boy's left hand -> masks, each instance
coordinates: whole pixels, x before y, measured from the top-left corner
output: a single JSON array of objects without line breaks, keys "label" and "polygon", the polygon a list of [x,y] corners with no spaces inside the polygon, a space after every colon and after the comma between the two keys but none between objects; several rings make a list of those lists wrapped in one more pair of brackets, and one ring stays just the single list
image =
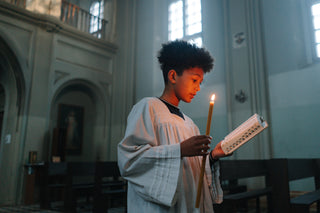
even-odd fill
[{"label": "boy's left hand", "polygon": [[219,159],[219,158],[231,156],[234,153],[229,154],[225,154],[221,147],[221,145],[222,141],[218,143],[215,147],[210,154],[211,154],[213,159]]}]

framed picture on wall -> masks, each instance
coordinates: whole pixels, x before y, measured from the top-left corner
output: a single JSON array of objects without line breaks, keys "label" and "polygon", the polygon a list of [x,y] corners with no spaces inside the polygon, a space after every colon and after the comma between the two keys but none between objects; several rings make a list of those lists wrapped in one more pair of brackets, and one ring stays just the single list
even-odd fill
[{"label": "framed picture on wall", "polygon": [[63,140],[66,154],[74,155],[78,155],[81,154],[83,138],[83,127],[84,113],[84,109],[82,106],[63,104],[59,104],[58,121],[58,126],[61,131],[60,132],[64,135]]},{"label": "framed picture on wall", "polygon": [[29,151],[29,164],[33,164],[37,162],[37,151]]}]

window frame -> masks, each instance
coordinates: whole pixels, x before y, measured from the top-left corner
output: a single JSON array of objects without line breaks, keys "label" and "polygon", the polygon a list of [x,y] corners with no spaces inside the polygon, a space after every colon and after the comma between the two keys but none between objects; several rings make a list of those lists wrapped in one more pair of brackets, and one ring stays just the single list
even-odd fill
[{"label": "window frame", "polygon": [[[90,22],[89,33],[96,36],[98,38],[100,38],[102,34],[101,31],[103,27],[102,25],[103,25],[104,8],[104,0],[96,0],[92,2],[89,8],[90,14],[92,16]],[[98,3],[99,5],[98,14],[96,17],[96,15],[92,13],[92,7]]]},{"label": "window frame", "polygon": [[[307,29],[305,29],[305,30],[308,35],[307,37],[310,39],[307,43],[308,43],[310,51],[310,59],[314,62],[320,62],[320,51],[318,54],[317,49],[317,44],[320,45],[320,43],[318,43],[316,42],[315,31],[313,20],[312,7],[314,4],[320,3],[320,0],[310,0],[305,2],[307,3],[303,5],[305,9],[303,10],[308,12],[304,12],[307,17],[305,20],[307,22],[305,25]],[[319,53],[319,58],[318,56]]]},{"label": "window frame", "polygon": [[203,17],[202,8],[202,4],[201,0],[199,0],[200,2],[201,9],[200,13],[201,17],[201,31],[197,33],[195,33],[191,35],[187,35],[187,28],[188,26],[186,22],[187,18],[186,12],[187,8],[186,5],[188,0],[168,0],[168,35],[168,40],[171,41],[170,37],[169,22],[170,12],[170,8],[171,4],[180,1],[182,1],[182,26],[183,34],[182,38],[177,38],[184,40],[189,41],[189,42],[198,38],[201,38],[202,47],[203,45]]}]

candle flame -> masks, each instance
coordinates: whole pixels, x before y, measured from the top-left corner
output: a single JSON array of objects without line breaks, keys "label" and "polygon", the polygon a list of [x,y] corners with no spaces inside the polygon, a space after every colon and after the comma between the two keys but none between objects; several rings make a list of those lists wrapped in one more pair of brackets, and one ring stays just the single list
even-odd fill
[{"label": "candle flame", "polygon": [[214,93],[211,97],[211,98],[212,103],[215,99],[215,95]]}]

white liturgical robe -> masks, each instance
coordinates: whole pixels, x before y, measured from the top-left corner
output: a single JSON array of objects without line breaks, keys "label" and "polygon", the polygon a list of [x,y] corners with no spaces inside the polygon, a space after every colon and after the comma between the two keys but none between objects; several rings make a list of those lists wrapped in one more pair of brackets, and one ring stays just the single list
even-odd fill
[{"label": "white liturgical robe", "polygon": [[128,117],[127,127],[125,135],[123,139],[118,146],[118,163],[121,174],[128,182],[128,212],[147,213],[170,212],[192,213],[197,212],[213,212],[213,203],[222,203],[222,192],[219,179],[219,163],[214,163],[211,168],[207,157],[202,193],[200,203],[200,208],[195,208],[195,204],[202,157],[181,157],[180,148],[180,142],[199,134],[199,129],[188,116],[184,115],[184,119],[175,114],[170,113],[169,109],[162,101],[157,98],[152,97],[143,99],[134,106]]}]

